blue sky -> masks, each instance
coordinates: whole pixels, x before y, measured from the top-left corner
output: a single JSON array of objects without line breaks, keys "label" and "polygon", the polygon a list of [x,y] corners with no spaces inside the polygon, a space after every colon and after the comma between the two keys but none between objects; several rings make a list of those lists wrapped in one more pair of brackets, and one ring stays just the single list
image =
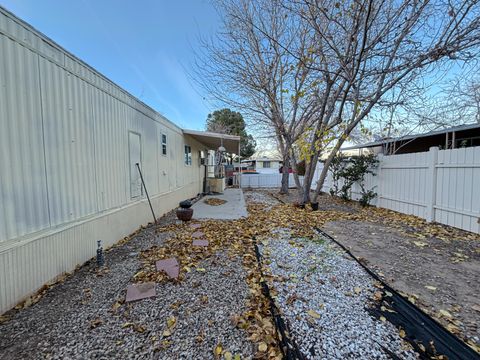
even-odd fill
[{"label": "blue sky", "polygon": [[209,0],[67,0],[0,0],[0,4],[21,18],[141,100],[180,126],[195,129],[204,129],[206,116],[215,109],[204,99],[190,81],[185,71],[191,66],[194,57],[192,50],[199,47],[199,36],[207,37],[213,35],[218,29],[220,20]]}]

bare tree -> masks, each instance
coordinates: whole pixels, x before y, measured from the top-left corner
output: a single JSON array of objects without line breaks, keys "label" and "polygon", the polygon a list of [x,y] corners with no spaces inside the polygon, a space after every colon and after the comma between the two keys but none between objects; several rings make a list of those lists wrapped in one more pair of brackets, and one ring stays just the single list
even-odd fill
[{"label": "bare tree", "polygon": [[478,73],[480,69],[478,66],[463,72],[451,80],[437,95],[434,100],[433,110],[421,116],[427,118],[433,123],[437,124],[442,128],[442,123],[446,123],[451,126],[472,123],[476,123],[480,124],[480,77]]},{"label": "bare tree", "polygon": [[311,69],[305,65],[306,57],[312,58],[311,52],[313,37],[309,25],[285,6],[281,0],[218,0],[217,4],[223,20],[223,28],[216,39],[203,42],[203,52],[197,56],[194,80],[209,94],[215,99],[241,111],[250,123],[274,136],[283,158],[283,172],[281,192],[288,193],[288,171],[291,161],[292,145],[309,125],[317,111],[317,99],[314,80],[310,75]]},{"label": "bare tree", "polygon": [[[363,0],[340,1],[334,0],[299,0],[289,2],[288,9],[297,14],[314,30],[316,42],[310,58],[306,61],[317,79],[317,91],[319,106],[315,123],[309,135],[306,170],[302,193],[304,202],[315,202],[326,178],[329,165],[341,146],[359,124],[366,119],[375,107],[381,106],[393,89],[415,80],[418,74],[430,71],[436,66],[453,60],[458,62],[467,61],[474,57],[480,43],[480,15],[478,2],[473,0],[451,1],[387,0],[383,1]],[[310,200],[310,190],[316,165],[320,156],[325,149],[325,143],[331,142],[332,132],[335,136],[330,153],[327,158],[312,198]]]}]

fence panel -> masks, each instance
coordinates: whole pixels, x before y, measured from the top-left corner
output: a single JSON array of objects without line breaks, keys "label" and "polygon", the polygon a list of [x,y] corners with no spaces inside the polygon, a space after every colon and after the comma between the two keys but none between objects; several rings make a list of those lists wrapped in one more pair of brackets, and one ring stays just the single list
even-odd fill
[{"label": "fence panel", "polygon": [[[276,188],[281,186],[282,174],[278,173],[274,174],[241,174],[241,184],[242,188]],[[289,188],[295,187],[295,183],[294,179],[293,174],[289,174]],[[238,183],[238,175],[236,175],[235,183],[239,184]],[[303,178],[304,177],[300,176],[300,182],[303,183]]]},{"label": "fence panel", "polygon": [[429,166],[428,162],[429,158],[428,153],[417,153],[387,156],[380,156],[380,162],[376,179],[377,181],[378,206],[383,207],[406,214],[410,214],[421,217],[426,218],[427,213],[426,190],[430,179],[428,175]]},{"label": "fence panel", "polygon": [[[380,162],[376,172],[376,176],[369,175],[365,177],[365,190],[372,189],[377,193],[377,197],[371,204],[407,214],[411,214],[425,219],[429,221],[434,221],[480,234],[480,147],[458,149],[440,150],[433,148],[427,152],[386,156],[379,155]],[[332,176],[329,172],[321,191],[329,192],[333,187]],[[351,199],[358,200],[361,195],[361,187],[355,183],[351,190]],[[320,162],[316,169],[315,180],[312,184],[313,189],[316,185],[316,181],[324,166]],[[341,180],[339,186],[343,185]]]},{"label": "fence panel", "polygon": [[436,199],[434,207],[435,220],[439,222],[467,230],[480,232],[480,147],[473,147],[451,150],[440,150],[438,153],[438,161],[436,165],[437,178],[436,181]]}]

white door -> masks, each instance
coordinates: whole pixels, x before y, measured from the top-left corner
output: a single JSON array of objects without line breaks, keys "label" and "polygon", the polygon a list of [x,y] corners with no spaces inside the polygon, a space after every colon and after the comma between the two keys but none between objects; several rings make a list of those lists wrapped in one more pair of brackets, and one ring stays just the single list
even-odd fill
[{"label": "white door", "polygon": [[141,139],[139,134],[133,132],[129,132],[129,151],[130,173],[130,184],[131,198],[141,197],[142,193],[142,186],[140,174],[137,167],[138,163],[141,169]]}]

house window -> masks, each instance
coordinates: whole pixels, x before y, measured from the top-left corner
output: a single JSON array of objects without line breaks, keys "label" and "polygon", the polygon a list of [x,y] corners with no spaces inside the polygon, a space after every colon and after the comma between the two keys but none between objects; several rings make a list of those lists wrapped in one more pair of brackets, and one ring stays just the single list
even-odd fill
[{"label": "house window", "polygon": [[271,166],[271,162],[269,161],[264,161],[263,164],[263,168],[270,168]]},{"label": "house window", "polygon": [[192,163],[192,157],[191,146],[185,145],[184,150],[185,148],[185,155],[184,162],[185,160],[185,165],[191,165]]},{"label": "house window", "polygon": [[166,134],[162,134],[161,138],[162,142],[162,155],[167,155],[167,136]]}]

